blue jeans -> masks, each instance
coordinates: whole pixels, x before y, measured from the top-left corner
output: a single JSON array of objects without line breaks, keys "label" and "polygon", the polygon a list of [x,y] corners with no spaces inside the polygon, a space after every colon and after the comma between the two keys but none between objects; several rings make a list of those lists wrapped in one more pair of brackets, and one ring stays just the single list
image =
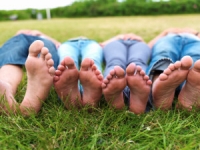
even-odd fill
[{"label": "blue jeans", "polygon": [[[99,71],[100,70],[102,72],[103,54],[103,52],[101,46],[96,42],[92,40],[88,39],[77,39],[75,40],[71,40],[67,41],[62,44],[61,45],[58,50],[58,54],[60,59],[60,62],[67,56],[72,58],[74,61],[77,68],[78,69],[80,69],[80,65],[83,59],[84,60],[85,58],[89,58],[93,60]],[[83,91],[82,86],[81,86],[79,82],[79,89],[82,94]]]},{"label": "blue jeans", "polygon": [[[152,49],[152,54],[150,63],[148,68],[147,69],[147,73],[150,77],[152,79],[155,72],[157,71],[162,72],[168,67],[170,63],[173,63],[177,61],[181,60],[182,57],[187,56],[191,56],[191,57],[195,63],[199,58],[200,60],[200,40],[197,36],[190,34],[185,33],[183,34],[173,34],[171,33],[166,36],[158,40],[155,44]],[[177,92],[179,92],[184,82],[177,88]],[[150,103],[152,103],[152,97],[150,100]]]},{"label": "blue jeans", "polygon": [[[117,40],[112,42],[111,42],[106,45],[103,50],[104,54],[105,64],[106,62],[106,67],[104,73],[104,77],[108,77],[107,76],[114,67],[115,66],[119,66],[124,69],[125,72],[127,66],[131,63],[135,63],[136,65],[141,66],[144,71],[146,71],[147,65],[148,62],[151,54],[151,51],[149,47],[145,43],[133,40]],[[123,91],[125,104],[129,105],[130,94],[130,90],[127,85]]]},{"label": "blue jeans", "polygon": [[44,42],[44,46],[48,48],[50,53],[52,54],[52,58],[54,61],[54,67],[57,68],[59,61],[58,55],[57,54],[57,50],[54,44],[49,40],[36,36],[32,36],[23,34],[19,34],[19,35],[13,37],[6,42],[5,43],[0,49],[0,67],[3,67],[1,66],[9,64],[14,65],[24,65],[29,53],[29,46],[36,40],[40,40]]}]

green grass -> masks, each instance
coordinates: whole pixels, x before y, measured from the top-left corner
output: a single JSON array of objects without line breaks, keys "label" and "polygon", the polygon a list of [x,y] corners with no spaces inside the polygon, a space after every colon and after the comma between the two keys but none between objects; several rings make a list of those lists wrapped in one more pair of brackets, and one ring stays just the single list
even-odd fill
[{"label": "green grass", "polygon": [[[52,88],[48,98],[45,102],[40,112],[37,116],[33,116],[26,118],[20,115],[0,115],[0,149],[123,149],[159,149],[164,149],[168,150],[181,149],[185,150],[196,149],[200,149],[200,115],[198,110],[190,112],[182,111],[174,109],[165,112],[158,110],[140,115],[133,114],[125,110],[121,111],[114,110],[108,106],[102,98],[98,108],[89,114],[86,109],[78,110],[66,110],[61,102],[58,101],[56,93]],[[26,28],[31,29],[38,29],[62,42],[70,38],[82,35],[96,40],[100,42],[109,38],[117,34],[130,32],[135,33],[143,37],[147,42],[163,30],[170,27],[190,27],[200,31],[200,15],[175,15],[171,16],[151,16],[145,17],[141,16],[133,17],[118,17],[96,18],[64,19],[56,19],[40,21],[35,21],[31,20],[27,21],[0,22],[0,46],[18,30]],[[24,76],[22,84],[19,87],[15,98],[20,102],[23,98],[26,87],[26,76]]]}]

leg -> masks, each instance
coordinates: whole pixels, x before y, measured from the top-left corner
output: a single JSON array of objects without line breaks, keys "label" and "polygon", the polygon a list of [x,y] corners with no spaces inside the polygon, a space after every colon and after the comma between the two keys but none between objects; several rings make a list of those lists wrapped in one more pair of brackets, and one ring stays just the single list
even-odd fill
[{"label": "leg", "polygon": [[186,78],[190,68],[192,65],[192,58],[188,56],[186,56],[182,58],[181,61],[178,61],[173,64],[169,65],[170,66],[166,69],[165,69],[163,73],[159,75],[159,77],[153,82],[152,93],[155,107],[158,108],[163,109],[163,110],[171,108],[172,104],[174,98],[175,90]]},{"label": "leg", "polygon": [[102,95],[102,91],[101,86],[103,78],[102,74],[101,73],[97,68],[92,59],[87,58],[83,60],[81,64],[80,75],[80,81],[83,87],[83,95],[82,100],[83,98],[83,105],[91,105],[89,106],[97,107],[99,101]]},{"label": "leg", "polygon": [[66,108],[70,109],[72,107],[80,107],[82,103],[81,96],[79,91],[78,86],[79,73],[72,58],[68,57],[65,57],[64,60],[62,60],[55,73],[56,74],[54,78],[54,86],[57,93],[63,102]]},{"label": "leg", "polygon": [[150,48],[143,42],[139,42],[131,41],[129,42],[133,42],[130,46],[128,50],[128,57],[127,66],[128,66],[126,70],[127,74],[126,79],[127,79],[127,83],[130,90],[129,109],[131,111],[137,114],[144,113],[146,108],[147,103],[150,92],[150,86],[152,83],[149,79],[149,78],[145,73],[144,71],[146,71],[148,60],[149,62],[151,52]]},{"label": "leg", "polygon": [[[170,63],[173,63],[177,61],[178,60],[180,60],[181,56],[182,45],[180,42],[181,38],[174,35],[175,36],[169,35],[167,35],[159,40],[153,47],[151,51],[152,51],[151,59],[148,67],[146,73],[147,71],[147,75],[152,75],[154,71],[163,71],[168,67]],[[162,63],[163,61],[164,59],[164,63]],[[163,64],[160,64],[161,63]]]},{"label": "leg", "polygon": [[[36,42],[32,43],[29,49],[29,54],[27,59],[25,65],[27,72],[28,81],[27,82],[27,90],[24,98],[20,106],[20,109],[23,115],[30,115],[31,112],[36,113],[41,109],[41,106],[43,102],[47,97],[51,87],[53,83],[53,76],[55,72],[55,70],[53,66],[54,64],[52,57],[47,48],[43,47],[44,46],[43,42],[39,41],[34,41]],[[38,54],[40,54],[40,56],[38,59]]]},{"label": "leg", "polygon": [[146,72],[147,64],[150,58],[151,52],[150,48],[147,46],[148,45],[142,42],[138,42],[133,44],[129,47],[128,52],[127,67],[130,63],[134,63],[136,66],[140,66],[144,72],[145,70]]},{"label": "leg", "polygon": [[104,80],[102,84],[103,92],[105,98],[107,102],[115,108],[120,109],[124,108],[125,104],[124,103],[124,96],[123,91],[126,86],[125,70],[126,66],[127,56],[127,47],[122,42],[117,40],[110,43],[105,46],[103,51],[106,64],[105,70],[104,73]]},{"label": "leg", "polygon": [[81,65],[80,74],[80,82],[83,88],[82,94],[83,104],[85,105],[89,105],[95,107],[97,107],[98,103],[99,102],[102,95],[101,82],[102,84],[103,77],[101,71],[102,73],[102,66],[101,68],[103,61],[103,53],[102,49],[98,43],[94,41],[90,40],[84,40],[79,42],[82,43],[81,54],[82,61]]},{"label": "leg", "polygon": [[[17,88],[21,81],[23,73],[22,68],[21,66],[24,65],[28,54],[28,48],[30,44],[26,36],[22,34],[13,37],[6,42],[5,43],[0,49],[0,59],[1,57],[0,66],[1,66],[0,73],[0,94],[5,96],[5,98],[8,102],[10,109],[14,111],[15,109],[16,102],[14,98]],[[4,104],[0,104],[3,105],[2,108],[5,108]]]},{"label": "leg", "polygon": [[130,111],[135,113],[138,114],[144,113],[146,108],[147,103],[150,92],[150,86],[152,83],[150,79],[149,81],[149,78],[145,73],[140,66],[137,66],[133,63],[129,64],[129,65],[126,70],[127,74],[126,76],[127,82],[127,84],[130,89],[130,96],[129,109]]},{"label": "leg", "polygon": [[103,52],[102,48],[97,42],[90,40],[84,40],[80,42],[84,43],[81,49],[81,57],[83,61],[85,58],[89,58],[93,60],[94,62],[94,63],[99,71],[102,72],[103,56]]},{"label": "leg", "polygon": [[[162,38],[156,42],[152,49],[152,53],[150,62],[146,72],[147,72],[147,74],[153,82],[152,88],[151,92],[153,92],[154,84],[159,75],[166,69],[168,68],[170,64],[175,62],[178,60],[179,60],[182,49],[181,37],[173,34],[168,34],[168,35]],[[154,93],[149,94],[151,95],[149,100],[148,103],[149,104],[150,104],[152,108],[154,105],[153,94]],[[173,64],[171,69],[171,66],[169,69],[173,70],[174,65]],[[163,92],[166,90],[164,86]],[[156,107],[161,107],[159,106],[154,106]],[[176,65],[178,68],[177,64]],[[172,98],[171,100],[173,101]],[[157,90],[159,90],[158,88]]]},{"label": "leg", "polygon": [[183,56],[187,56],[185,55],[191,56],[194,62],[195,62],[193,67],[189,72],[187,77],[186,82],[183,86],[180,93],[178,97],[179,102],[177,106],[178,107],[187,108],[185,109],[191,110],[192,108],[192,106],[199,107],[200,105],[199,97],[200,97],[199,91],[200,89],[199,75],[200,71],[200,66],[199,68],[200,62],[200,40],[196,36],[190,35],[186,35],[188,36],[185,36],[187,43],[186,42],[183,50],[181,54]]},{"label": "leg", "polygon": [[80,51],[78,47],[77,46],[77,42],[75,41],[67,41],[60,46],[58,50],[58,54],[60,59],[60,64],[57,69],[55,74],[56,74],[54,78],[54,85],[57,93],[63,102],[66,108],[71,109],[71,107],[77,107],[81,106],[82,102],[81,97],[79,90],[78,82],[79,78],[79,71],[78,73],[79,65],[79,59]]},{"label": "leg", "polygon": [[16,65],[4,65],[0,70],[0,94],[1,96],[5,96],[5,100],[7,100],[9,108],[5,108],[5,105],[7,104],[0,104],[2,108],[6,111],[10,109],[11,110],[15,111],[16,103],[17,103],[14,98],[14,96],[16,92],[17,88],[20,83],[22,78],[23,72],[21,67]]}]

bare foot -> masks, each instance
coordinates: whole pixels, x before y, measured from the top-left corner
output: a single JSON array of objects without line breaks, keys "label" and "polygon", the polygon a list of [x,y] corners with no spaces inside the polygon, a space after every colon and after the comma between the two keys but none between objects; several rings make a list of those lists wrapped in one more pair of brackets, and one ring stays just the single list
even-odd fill
[{"label": "bare foot", "polygon": [[165,69],[163,73],[157,78],[153,84],[152,90],[153,100],[155,107],[158,108],[165,110],[171,108],[172,104],[174,98],[175,90],[186,78],[188,74],[189,70],[192,65],[192,58],[188,56],[184,56],[181,60],[182,61],[178,61],[173,64],[170,64],[167,69]]},{"label": "bare foot", "polygon": [[[28,81],[27,82],[27,90],[24,98],[20,106],[21,112],[25,115],[30,115],[30,113],[38,113],[41,108],[43,102],[47,97],[51,87],[53,83],[53,76],[55,72],[55,70],[53,66],[54,62],[53,62],[51,54],[49,53],[47,48],[45,48],[43,42],[38,40],[34,42],[30,46],[29,50],[29,54],[27,59],[25,65],[27,72]],[[38,54],[40,54],[39,58]]]},{"label": "bare foot", "polygon": [[123,91],[126,86],[125,72],[124,71],[121,67],[117,66],[115,66],[113,70],[111,70],[109,75],[103,80],[102,87],[104,96],[107,102],[112,106],[117,109],[121,109],[124,108],[125,104],[124,105]]},{"label": "bare foot", "polygon": [[192,108],[192,106],[200,107],[200,60],[199,60],[195,62],[194,66],[189,72],[187,77],[186,82],[181,91],[178,97],[179,102],[177,106],[179,107],[188,108],[186,109],[191,110]]},{"label": "bare foot", "polygon": [[80,81],[83,87],[83,95],[82,100],[83,98],[83,104],[85,105],[94,106],[92,107],[97,107],[99,101],[102,95],[102,90],[101,86],[103,78],[102,74],[100,72],[94,64],[94,61],[88,58],[85,58],[82,62],[80,72]]},{"label": "bare foot", "polygon": [[126,70],[127,74],[126,76],[127,84],[130,89],[130,100],[129,109],[130,111],[135,113],[136,114],[140,114],[145,112],[146,107],[148,99],[150,92],[150,86],[152,83],[152,82],[149,78],[141,68],[140,66],[137,66],[133,63],[129,64],[129,65]]},{"label": "bare foot", "polygon": [[65,58],[58,67],[58,68],[56,71],[54,79],[54,86],[57,93],[63,102],[66,108],[71,109],[71,107],[79,107],[82,105],[81,96],[79,91],[78,86],[79,73],[74,63],[73,59],[69,57],[65,57]]}]

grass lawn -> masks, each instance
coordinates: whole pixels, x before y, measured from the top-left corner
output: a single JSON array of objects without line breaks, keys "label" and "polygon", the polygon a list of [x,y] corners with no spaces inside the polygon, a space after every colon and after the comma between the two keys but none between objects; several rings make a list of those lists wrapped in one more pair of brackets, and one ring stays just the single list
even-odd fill
[{"label": "grass lawn", "polygon": [[[136,115],[124,110],[119,112],[108,107],[103,97],[98,107],[93,113],[88,113],[86,109],[78,110],[66,110],[61,102],[59,102],[53,87],[48,98],[45,102],[40,113],[36,116],[25,118],[20,115],[0,115],[0,149],[76,149],[123,149],[121,150],[130,149],[168,149],[182,149],[186,150],[193,149],[200,149],[200,117],[199,110],[190,112],[173,109],[165,112],[158,110],[141,115]],[[170,27],[189,27],[200,31],[200,15],[175,15],[171,16],[147,16],[117,17],[95,18],[58,19],[38,21],[34,20],[5,22],[0,22],[0,46],[8,39],[15,34],[18,29],[37,29],[63,42],[70,38],[82,35],[100,42],[120,33],[127,33],[131,32],[142,36],[147,42],[158,34],[163,30]],[[26,87],[26,75],[23,80],[18,89],[16,96],[18,102],[22,101]]]}]

